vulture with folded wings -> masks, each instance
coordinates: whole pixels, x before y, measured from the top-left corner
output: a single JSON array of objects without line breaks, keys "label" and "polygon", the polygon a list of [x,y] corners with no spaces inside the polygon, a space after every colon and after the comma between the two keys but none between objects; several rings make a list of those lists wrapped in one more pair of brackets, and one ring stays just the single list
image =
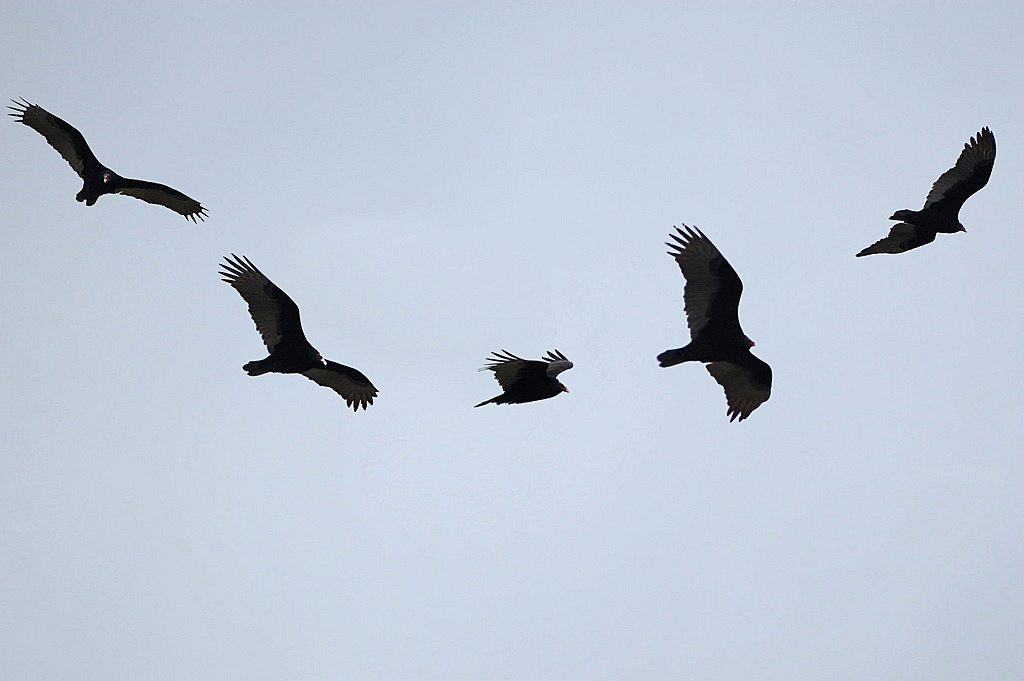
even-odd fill
[{"label": "vulture with folded wings", "polygon": [[487,359],[488,364],[479,371],[491,370],[504,393],[474,406],[477,407],[492,403],[497,404],[525,403],[554,397],[570,390],[555,378],[558,374],[573,367],[573,363],[557,350],[551,351],[541,360],[526,360],[504,350],[494,353]]},{"label": "vulture with folded wings", "polygon": [[41,134],[83,180],[83,186],[75,199],[91,207],[103,194],[122,194],[167,207],[193,221],[206,219],[207,212],[200,203],[177,190],[162,184],[122,177],[99,162],[89,147],[84,137],[76,128],[37,105],[24,101],[12,100],[15,106],[8,106],[13,112],[10,116]]},{"label": "vulture with folded wings", "polygon": [[301,327],[299,309],[289,296],[272,282],[245,257],[240,258],[232,253],[231,258],[225,257],[220,274],[242,297],[248,305],[249,312],[270,354],[264,359],[246,363],[242,368],[251,376],[257,376],[268,372],[301,374],[322,386],[330,388],[340,395],[355,412],[371,404],[378,391],[365,375],[353,368],[325,359],[307,340]]},{"label": "vulture with folded wings", "polygon": [[749,349],[755,345],[742,331],[738,318],[738,307],[742,290],[742,283],[736,272],[709,239],[697,229],[684,225],[685,231],[676,227],[678,235],[672,233],[669,253],[677,262],[685,279],[684,306],[692,341],[684,347],[665,351],[657,356],[660,366],[667,367],[689,361],[705,362],[707,370],[724,389],[730,420],[743,420],[770,397],[772,378],[770,366],[752,354]]},{"label": "vulture with folded wings", "polygon": [[905,209],[896,212],[888,219],[902,221],[892,226],[888,235],[857,253],[857,257],[882,253],[901,253],[931,243],[938,233],[966,232],[959,220],[959,211],[967,199],[987,184],[993,168],[996,154],[995,137],[988,127],[984,128],[966,144],[955,165],[940,176],[933,185],[920,211]]}]

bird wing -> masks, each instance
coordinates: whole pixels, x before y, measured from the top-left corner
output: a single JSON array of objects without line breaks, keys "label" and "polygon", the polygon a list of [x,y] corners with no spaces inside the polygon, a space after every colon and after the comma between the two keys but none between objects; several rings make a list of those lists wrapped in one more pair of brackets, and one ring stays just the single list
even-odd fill
[{"label": "bird wing", "polygon": [[771,391],[772,374],[770,366],[753,355],[748,353],[750,359],[743,364],[723,361],[712,362],[705,365],[708,371],[724,390],[728,406],[728,413],[731,422],[737,418],[741,421],[748,417],[756,408],[769,399]]},{"label": "bird wing", "polygon": [[491,357],[487,359],[488,364],[483,367],[481,371],[488,370],[492,371],[496,379],[503,390],[508,391],[519,379],[536,378],[545,378],[548,366],[547,362],[536,360],[526,360],[512,354],[505,350],[498,352],[493,352]]},{"label": "bird wing", "polygon": [[891,227],[888,235],[857,253],[856,257],[882,253],[896,254],[910,250],[934,241],[936,234],[935,230],[929,229],[906,223],[898,223]]},{"label": "bird wing", "polygon": [[742,289],[742,283],[736,272],[712,242],[697,229],[684,224],[682,229],[676,228],[678,234],[669,234],[674,243],[666,242],[670,249],[669,254],[676,260],[685,279],[684,294],[684,307],[689,329],[694,337],[706,329],[721,332],[742,334],[738,318],[738,307]]},{"label": "bird wing", "polygon": [[955,165],[940,176],[933,185],[925,201],[924,208],[942,202],[947,202],[958,211],[960,206],[971,196],[987,184],[993,168],[996,154],[996,145],[994,136],[988,127],[984,128],[966,144]]},{"label": "bird wing", "polygon": [[309,344],[302,331],[298,307],[288,295],[271,281],[246,258],[231,254],[231,258],[225,257],[220,274],[225,282],[230,284],[241,295],[248,305],[249,312],[268,350],[272,353],[283,341],[290,344],[299,343]]},{"label": "bird wing", "polygon": [[547,353],[543,358],[547,365],[545,369],[545,373],[549,378],[554,378],[563,371],[573,368],[573,363],[566,358],[566,356],[556,349]]},{"label": "bird wing", "polygon": [[150,203],[164,206],[180,214],[193,221],[200,220],[205,220],[208,214],[206,209],[197,201],[177,190],[165,185],[148,181],[124,178],[123,183],[116,193],[133,197]]},{"label": "bird wing", "polygon": [[352,407],[355,412],[361,407],[365,410],[371,405],[378,392],[366,376],[356,369],[326,359],[326,366],[307,370],[301,373],[321,386],[330,388],[345,399],[347,406]]},{"label": "bird wing", "polygon": [[9,114],[18,122],[25,124],[42,135],[47,141],[68,163],[81,178],[85,180],[87,169],[101,166],[81,133],[73,126],[39,106],[23,100],[11,100],[16,106],[7,106],[14,112]]}]

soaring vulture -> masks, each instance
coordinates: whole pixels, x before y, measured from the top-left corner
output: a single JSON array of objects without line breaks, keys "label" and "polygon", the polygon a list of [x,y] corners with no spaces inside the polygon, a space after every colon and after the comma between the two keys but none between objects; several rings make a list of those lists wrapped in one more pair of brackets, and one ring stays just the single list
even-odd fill
[{"label": "soaring vulture", "polygon": [[91,207],[103,194],[122,194],[167,207],[193,221],[206,219],[207,211],[198,202],[177,190],[162,184],[122,177],[99,162],[78,130],[60,118],[29,102],[12,100],[15,106],[8,106],[13,112],[10,116],[41,134],[83,180],[83,187],[75,199]]},{"label": "soaring vulture", "polygon": [[938,233],[966,232],[959,220],[959,211],[967,199],[987,184],[991,174],[996,154],[996,144],[994,136],[988,127],[984,128],[966,144],[955,165],[940,176],[933,185],[921,211],[905,209],[896,212],[888,219],[902,221],[892,226],[887,236],[857,253],[857,257],[881,253],[901,253],[932,242]]},{"label": "soaring vulture", "polygon": [[705,362],[708,371],[724,389],[730,420],[743,420],[770,397],[772,378],[770,366],[752,354],[749,349],[755,345],[742,331],[738,318],[738,307],[742,290],[742,283],[736,272],[709,239],[697,229],[683,224],[686,231],[676,228],[678,234],[669,234],[675,243],[666,243],[685,278],[684,305],[692,342],[682,348],[668,350],[657,356],[660,366],[667,367],[689,361]]},{"label": "soaring vulture", "polygon": [[343,397],[348,405],[356,411],[361,407],[365,410],[377,394],[377,390],[365,375],[353,368],[325,359],[307,340],[301,327],[299,309],[290,297],[272,282],[245,257],[240,258],[232,253],[231,258],[226,257],[219,274],[241,295],[248,305],[249,312],[270,354],[267,358],[246,363],[242,368],[251,376],[258,376],[268,372],[301,374],[322,386],[330,388]]},{"label": "soaring vulture", "polygon": [[491,370],[504,393],[474,406],[477,407],[492,403],[497,404],[525,403],[554,397],[570,390],[555,378],[558,374],[573,367],[573,363],[557,350],[549,351],[542,360],[526,360],[504,350],[494,353],[487,359],[488,364],[479,371]]}]

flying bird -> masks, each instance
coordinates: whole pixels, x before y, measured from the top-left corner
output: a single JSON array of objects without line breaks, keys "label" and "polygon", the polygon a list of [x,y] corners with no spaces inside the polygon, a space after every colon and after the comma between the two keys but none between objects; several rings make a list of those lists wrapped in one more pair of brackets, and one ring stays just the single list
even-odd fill
[{"label": "flying bird", "polygon": [[668,350],[657,356],[660,366],[667,367],[689,361],[703,362],[711,375],[724,388],[730,420],[743,420],[770,397],[772,378],[771,367],[749,351],[755,344],[743,333],[738,318],[738,307],[742,290],[742,283],[736,272],[709,239],[696,228],[684,225],[685,231],[676,227],[677,234],[669,234],[674,243],[666,243],[680,268],[686,283],[684,289],[684,307],[692,342],[682,348]]},{"label": "flying bird", "polygon": [[249,312],[270,354],[264,359],[246,363],[242,368],[252,377],[270,372],[302,374],[322,386],[330,388],[343,397],[350,408],[357,412],[360,406],[365,410],[377,394],[377,390],[365,375],[353,368],[325,359],[307,340],[301,327],[299,309],[289,296],[272,282],[245,257],[240,258],[232,253],[231,258],[225,257],[220,274],[242,297],[248,305]]},{"label": "flying bird", "polygon": [[89,147],[83,135],[74,127],[39,106],[23,100],[12,100],[15,106],[7,106],[14,112],[8,114],[18,122],[23,123],[41,134],[83,180],[83,186],[75,199],[91,207],[103,194],[122,194],[167,207],[193,221],[206,219],[207,211],[198,202],[177,190],[162,184],[122,177],[99,162]]},{"label": "flying bird", "polygon": [[573,363],[557,350],[549,351],[542,360],[526,360],[504,350],[493,353],[487,360],[488,364],[479,371],[491,370],[504,392],[500,395],[475,405],[476,408],[491,403],[498,404],[525,403],[554,397],[570,390],[555,378],[558,374],[573,367]]},{"label": "flying bird", "polygon": [[940,176],[933,185],[920,211],[905,209],[896,212],[888,219],[902,221],[892,226],[887,236],[857,253],[857,257],[881,253],[901,253],[932,242],[938,233],[966,232],[959,220],[959,211],[967,199],[987,184],[992,171],[996,154],[995,137],[988,127],[984,128],[966,144],[955,165]]}]

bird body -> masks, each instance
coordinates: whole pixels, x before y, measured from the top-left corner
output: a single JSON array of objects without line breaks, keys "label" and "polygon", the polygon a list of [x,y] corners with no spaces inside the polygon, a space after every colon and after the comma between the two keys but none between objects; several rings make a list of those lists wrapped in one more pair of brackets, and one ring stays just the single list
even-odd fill
[{"label": "bird body", "polygon": [[921,210],[903,209],[895,212],[889,219],[902,221],[892,226],[888,235],[857,253],[857,257],[882,253],[901,253],[931,243],[938,233],[948,233],[967,232],[959,219],[959,212],[966,200],[987,184],[993,168],[996,151],[995,137],[988,127],[984,128],[966,144],[955,165],[940,176],[933,185]]},{"label": "bird body", "polygon": [[560,373],[574,366],[559,350],[549,351],[543,360],[526,360],[504,350],[493,353],[488,360],[489,364],[479,370],[492,370],[504,393],[474,406],[478,407],[488,404],[518,404],[547,399],[570,390],[555,378]]},{"label": "bird body", "polygon": [[361,407],[365,410],[377,394],[377,390],[365,375],[353,368],[325,359],[307,340],[302,330],[298,307],[288,295],[271,281],[246,258],[233,255],[221,264],[223,280],[237,290],[246,302],[251,316],[269,352],[266,358],[249,362],[242,367],[250,377],[269,373],[294,373],[301,374],[321,385],[332,389],[344,398],[347,404],[356,411]]},{"label": "bird body", "polygon": [[10,116],[40,133],[55,150],[64,158],[83,181],[83,186],[76,196],[76,200],[90,206],[94,205],[99,197],[106,194],[119,194],[133,197],[151,203],[167,207],[193,221],[205,219],[207,212],[200,203],[177,190],[163,184],[123,177],[98,161],[81,133],[67,122],[36,105],[23,100],[8,108],[14,112]]},{"label": "bird body", "polygon": [[667,244],[685,279],[684,304],[691,340],[685,347],[665,351],[657,356],[660,366],[667,367],[691,361],[702,362],[725,391],[730,421],[738,418],[741,422],[770,397],[772,378],[770,366],[752,354],[749,349],[755,345],[743,332],[738,319],[738,307],[743,285],[735,271],[710,240],[697,229],[684,225],[685,231],[677,228],[678,235],[670,235],[673,241]]},{"label": "bird body", "polygon": [[897,211],[890,216],[889,220],[900,220],[922,229],[936,233],[945,233],[949,234],[966,231],[962,224],[958,221],[958,216],[933,204],[919,211],[904,209]]}]

